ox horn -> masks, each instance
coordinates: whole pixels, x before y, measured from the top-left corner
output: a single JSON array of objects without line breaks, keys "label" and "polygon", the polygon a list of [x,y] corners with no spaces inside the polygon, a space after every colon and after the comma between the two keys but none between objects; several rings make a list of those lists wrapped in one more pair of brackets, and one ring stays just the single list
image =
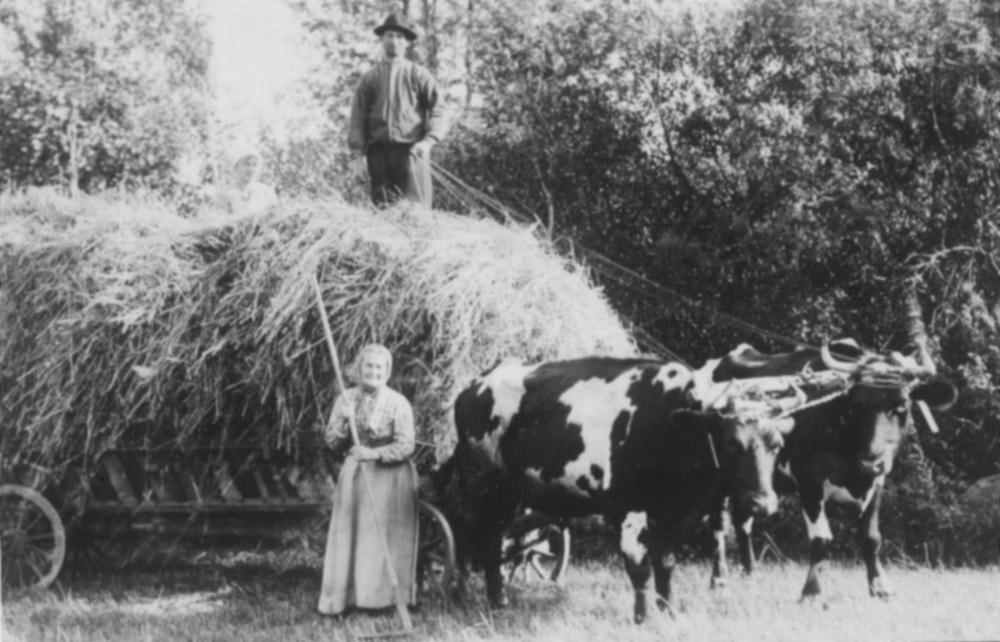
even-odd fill
[{"label": "ox horn", "polygon": [[840,361],[833,357],[829,347],[829,343],[825,343],[821,349],[821,358],[824,365],[831,370],[852,374],[858,371],[860,364],[851,362]]},{"label": "ox horn", "polygon": [[909,338],[916,348],[915,360],[918,367],[907,369],[915,376],[932,376],[936,374],[937,370],[928,350],[928,337],[922,317],[921,307],[915,292],[911,291],[907,295],[907,314],[909,326]]}]

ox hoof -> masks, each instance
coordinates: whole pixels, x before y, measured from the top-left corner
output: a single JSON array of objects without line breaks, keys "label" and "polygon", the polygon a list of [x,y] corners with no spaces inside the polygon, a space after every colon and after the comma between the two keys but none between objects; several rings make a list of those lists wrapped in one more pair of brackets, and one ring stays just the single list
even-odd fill
[{"label": "ox hoof", "polygon": [[869,587],[870,597],[877,598],[884,600],[888,600],[892,595],[892,591],[880,581],[876,580],[870,583]]},{"label": "ox hoof", "polygon": [[642,624],[648,618],[647,603],[644,598],[643,600],[637,600],[634,605],[633,614],[633,620],[636,625]]},{"label": "ox hoof", "polygon": [[716,577],[712,576],[710,584],[710,589],[722,589],[726,588],[727,584],[727,578],[723,577]]},{"label": "ox hoof", "polygon": [[502,610],[507,608],[510,606],[510,602],[506,595],[501,596],[496,598],[491,598],[489,602],[491,609],[498,610]]},{"label": "ox hoof", "polygon": [[669,601],[659,598],[656,601],[656,605],[660,612],[665,612],[671,618],[675,617],[674,611]]},{"label": "ox hoof", "polygon": [[805,601],[810,600],[820,595],[821,593],[820,585],[817,579],[813,578],[809,578],[803,587],[800,601]]}]

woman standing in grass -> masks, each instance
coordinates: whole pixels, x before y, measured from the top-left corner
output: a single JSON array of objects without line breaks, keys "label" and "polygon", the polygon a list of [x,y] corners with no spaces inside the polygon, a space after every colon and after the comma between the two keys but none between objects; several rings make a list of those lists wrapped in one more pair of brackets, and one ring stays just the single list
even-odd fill
[{"label": "woman standing in grass", "polygon": [[[416,492],[416,470],[410,458],[415,448],[415,432],[412,408],[405,397],[387,386],[392,366],[392,355],[383,345],[372,344],[361,349],[354,369],[362,384],[345,390],[335,402],[325,433],[328,444],[335,449],[352,446],[339,475],[333,501],[333,509],[324,560],[318,611],[325,615],[341,615],[348,607],[383,608],[396,604],[388,563],[393,564],[400,594],[411,606],[415,601],[415,581],[417,554],[418,520]],[[353,415],[360,443],[351,445],[350,428]]]}]

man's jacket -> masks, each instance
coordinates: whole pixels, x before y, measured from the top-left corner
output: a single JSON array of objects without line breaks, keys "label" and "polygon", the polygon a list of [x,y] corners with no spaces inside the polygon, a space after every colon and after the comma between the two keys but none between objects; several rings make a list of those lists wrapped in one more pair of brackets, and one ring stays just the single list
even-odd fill
[{"label": "man's jacket", "polygon": [[404,59],[380,62],[364,74],[353,98],[348,140],[349,148],[357,150],[364,150],[373,143],[415,143],[425,138],[438,142],[443,138],[447,130],[447,123],[436,82],[428,70],[419,65]]}]

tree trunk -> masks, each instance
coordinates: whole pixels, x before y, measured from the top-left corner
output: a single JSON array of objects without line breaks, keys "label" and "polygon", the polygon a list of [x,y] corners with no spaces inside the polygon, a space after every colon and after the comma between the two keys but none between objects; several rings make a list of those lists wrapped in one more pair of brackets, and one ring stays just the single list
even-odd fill
[{"label": "tree trunk", "polygon": [[465,98],[465,106],[467,110],[470,106],[475,85],[474,80],[474,64],[472,48],[472,44],[474,40],[473,35],[475,27],[475,17],[476,5],[475,0],[468,0],[466,15],[467,21],[466,26],[465,37],[466,41],[465,45],[464,58],[466,91]]},{"label": "tree trunk", "polygon": [[436,77],[438,67],[438,60],[439,46],[436,22],[436,0],[423,0],[423,23],[425,35],[425,45],[427,56],[427,66]]},{"label": "tree trunk", "polygon": [[71,197],[77,197],[79,193],[80,140],[76,104],[71,102],[67,122],[67,146],[69,155],[67,172],[68,174],[68,190]]}]

